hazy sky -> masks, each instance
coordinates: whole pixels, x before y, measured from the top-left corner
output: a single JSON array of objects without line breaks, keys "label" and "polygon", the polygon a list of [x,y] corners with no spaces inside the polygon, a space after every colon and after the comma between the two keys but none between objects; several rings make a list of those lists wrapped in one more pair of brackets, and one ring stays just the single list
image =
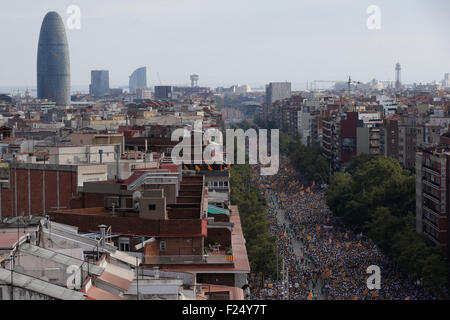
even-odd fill
[{"label": "hazy sky", "polygon": [[[81,10],[81,30],[66,30],[69,43],[72,85],[89,85],[91,69],[106,69],[110,71],[110,86],[127,85],[129,76],[137,67],[148,66],[148,85],[158,85],[157,71],[163,84],[188,84],[190,73],[200,74],[199,85],[213,87],[247,83],[253,86],[259,86],[272,81],[292,81],[294,89],[304,88],[308,80],[345,80],[350,74],[354,80],[367,81],[373,79],[394,80],[394,64],[399,60],[402,66],[402,82],[423,82],[443,79],[444,72],[450,72],[450,1],[443,0],[270,0],[40,0],[0,0],[0,86],[36,86],[36,64],[39,33],[42,20],[48,11],[58,11],[67,27],[67,6],[78,5]],[[381,30],[369,30],[365,24],[369,16],[365,11],[370,4],[381,8]]]}]

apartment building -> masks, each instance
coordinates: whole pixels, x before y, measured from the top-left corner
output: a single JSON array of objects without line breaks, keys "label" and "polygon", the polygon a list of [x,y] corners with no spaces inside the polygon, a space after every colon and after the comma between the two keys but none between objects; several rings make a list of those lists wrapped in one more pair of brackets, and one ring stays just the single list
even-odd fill
[{"label": "apartment building", "polygon": [[416,231],[425,235],[428,239],[441,248],[446,255],[449,256],[449,218],[450,208],[449,204],[450,200],[450,133],[441,136],[440,143],[435,146],[422,149],[416,154]]}]

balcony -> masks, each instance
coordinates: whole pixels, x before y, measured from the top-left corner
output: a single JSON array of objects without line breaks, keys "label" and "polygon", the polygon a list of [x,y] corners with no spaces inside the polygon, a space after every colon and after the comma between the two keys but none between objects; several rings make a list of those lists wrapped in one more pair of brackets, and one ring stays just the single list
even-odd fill
[{"label": "balcony", "polygon": [[424,184],[437,190],[440,190],[440,184],[437,183],[429,180],[424,177],[423,179],[422,177],[422,180]]},{"label": "balcony", "polygon": [[145,264],[171,265],[182,265],[201,264],[205,265],[212,264],[233,264],[234,259],[233,255],[213,254],[207,255],[165,255],[155,256],[145,255]]},{"label": "balcony", "polygon": [[424,190],[423,193],[424,197],[429,199],[434,202],[439,204],[440,203],[440,199],[428,192]]},{"label": "balcony", "polygon": [[426,204],[423,204],[423,209],[431,214],[435,216],[439,216],[440,214],[439,212],[432,208],[427,206]]},{"label": "balcony", "polygon": [[423,164],[424,171],[430,173],[437,175],[440,175],[440,171],[438,169],[424,165]]}]

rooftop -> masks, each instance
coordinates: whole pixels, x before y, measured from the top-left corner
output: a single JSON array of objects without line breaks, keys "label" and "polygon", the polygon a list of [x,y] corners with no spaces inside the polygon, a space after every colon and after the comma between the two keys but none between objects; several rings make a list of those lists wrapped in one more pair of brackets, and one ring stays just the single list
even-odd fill
[{"label": "rooftop", "polygon": [[[33,277],[13,271],[13,282],[15,286],[19,287],[48,296],[61,300],[85,300],[85,295],[81,292],[65,288]],[[9,284],[11,283],[11,271],[0,267],[0,281]]]},{"label": "rooftop", "polygon": [[[231,213],[230,220],[234,225],[232,233],[232,237],[233,263],[223,264],[220,265],[216,264],[186,265],[171,265],[161,266],[161,270],[172,271],[210,272],[227,273],[250,273],[250,265],[248,259],[247,251],[245,245],[245,239],[243,234],[239,212],[237,206],[230,206]],[[214,258],[214,255],[210,256]]]}]

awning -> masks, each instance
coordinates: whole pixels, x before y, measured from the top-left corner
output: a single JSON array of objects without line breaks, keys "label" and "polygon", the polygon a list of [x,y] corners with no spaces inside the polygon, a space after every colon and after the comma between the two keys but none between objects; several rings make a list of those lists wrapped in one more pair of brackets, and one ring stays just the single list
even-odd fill
[{"label": "awning", "polygon": [[225,214],[229,216],[230,216],[229,210],[225,209],[212,205],[208,204],[208,213],[211,214]]}]

